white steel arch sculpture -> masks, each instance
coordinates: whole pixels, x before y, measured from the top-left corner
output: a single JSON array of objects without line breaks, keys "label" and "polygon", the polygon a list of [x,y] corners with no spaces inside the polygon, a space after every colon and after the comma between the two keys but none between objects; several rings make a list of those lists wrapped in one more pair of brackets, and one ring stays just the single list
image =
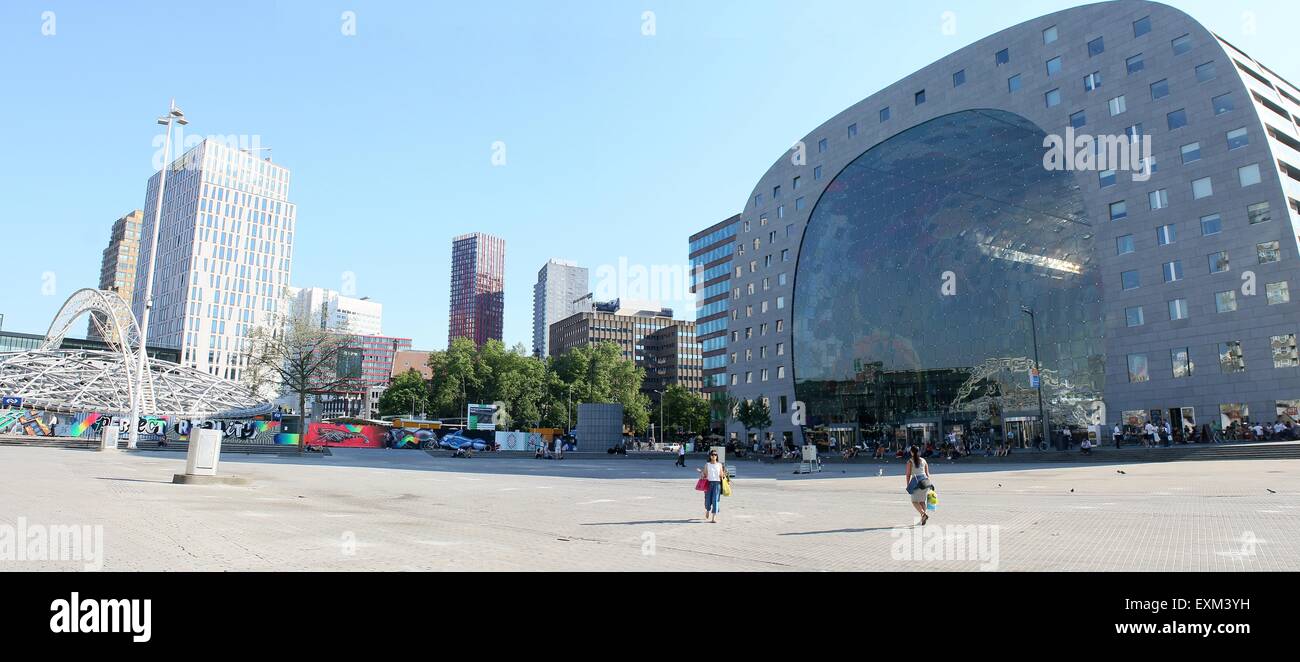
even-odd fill
[{"label": "white steel arch sculpture", "polygon": [[[115,293],[84,288],[70,296],[52,322],[41,348],[24,352],[0,353],[0,393],[24,398],[24,406],[56,412],[94,412],[117,415],[127,414],[130,410],[132,392],[137,382],[135,378],[139,335],[135,318],[125,303]],[[274,408],[247,385],[223,379],[202,371],[157,359],[148,359],[142,412],[147,416],[174,416],[188,418],[238,418],[268,413]],[[60,349],[63,338],[81,316],[100,313],[106,320],[102,327],[106,334],[107,350]]]}]

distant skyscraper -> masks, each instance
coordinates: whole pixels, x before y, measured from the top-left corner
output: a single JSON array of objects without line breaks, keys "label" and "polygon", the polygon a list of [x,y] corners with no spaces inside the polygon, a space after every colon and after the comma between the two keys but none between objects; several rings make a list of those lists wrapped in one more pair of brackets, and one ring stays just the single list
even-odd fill
[{"label": "distant skyscraper", "polygon": [[[99,289],[116,292],[128,305],[132,303],[143,214],[142,210],[134,210],[115,221],[111,230],[110,241],[102,256]],[[100,329],[108,323],[107,318],[100,314],[92,314],[86,338],[95,339],[104,339]]]},{"label": "distant skyscraper", "polygon": [[364,298],[355,298],[342,295],[336,291],[319,288],[291,288],[290,295],[294,303],[295,315],[310,315],[313,320],[319,322],[322,329],[334,331],[345,331],[354,335],[377,336],[382,335],[382,320],[383,304]]},{"label": "distant skyscraper", "polygon": [[[290,279],[297,207],[288,201],[290,170],[214,140],[205,140],[169,165],[154,279],[154,300],[149,329],[149,343],[181,349],[181,363],[227,379],[238,380],[247,364],[247,334],[254,328],[268,323],[274,314],[284,314]],[[136,281],[132,308],[138,319],[143,314],[146,277],[159,179],[158,172],[148,182],[139,257],[142,268]]]},{"label": "distant skyscraper", "polygon": [[588,291],[589,279],[588,269],[568,261],[552,259],[539,271],[537,281],[534,287],[533,336],[533,355],[539,357],[548,356],[549,326],[580,311],[574,301],[580,300]]},{"label": "distant skyscraper", "polygon": [[505,243],[503,239],[482,233],[473,233],[453,238],[450,293],[449,342],[457,338],[470,338],[479,346],[492,339],[503,340],[504,276]]}]

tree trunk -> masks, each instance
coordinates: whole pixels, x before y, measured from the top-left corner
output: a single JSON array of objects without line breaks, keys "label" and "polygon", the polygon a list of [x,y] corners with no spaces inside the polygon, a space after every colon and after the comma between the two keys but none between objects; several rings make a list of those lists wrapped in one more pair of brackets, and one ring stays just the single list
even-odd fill
[{"label": "tree trunk", "polygon": [[298,450],[299,454],[304,454],[307,438],[308,423],[305,410],[305,393],[299,392],[299,408],[300,428]]}]

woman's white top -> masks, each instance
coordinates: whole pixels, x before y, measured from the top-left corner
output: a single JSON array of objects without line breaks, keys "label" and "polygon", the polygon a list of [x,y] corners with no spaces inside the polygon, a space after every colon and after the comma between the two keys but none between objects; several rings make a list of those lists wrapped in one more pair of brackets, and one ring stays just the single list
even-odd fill
[{"label": "woman's white top", "polygon": [[722,463],[714,463],[712,462],[707,464],[706,463],[707,477],[708,482],[717,482],[721,481],[721,477]]},{"label": "woman's white top", "polygon": [[923,477],[926,475],[928,468],[928,462],[923,458],[919,459],[921,463],[919,467],[915,466],[912,459],[908,456],[907,461],[908,465],[911,469],[913,477]]}]

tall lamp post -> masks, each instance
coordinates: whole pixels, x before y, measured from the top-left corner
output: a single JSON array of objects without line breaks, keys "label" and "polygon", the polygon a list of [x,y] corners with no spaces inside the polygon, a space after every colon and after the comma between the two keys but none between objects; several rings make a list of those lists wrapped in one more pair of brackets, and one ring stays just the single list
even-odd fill
[{"label": "tall lamp post", "polygon": [[1042,378],[1041,365],[1039,360],[1038,343],[1036,333],[1036,321],[1035,312],[1030,308],[1026,306],[1022,306],[1022,312],[1028,315],[1031,321],[1031,326],[1033,342],[1035,371],[1035,375],[1037,383],[1036,387],[1040,417],[1040,421],[1043,437],[1043,441],[1050,444],[1048,423],[1045,413],[1042,394]]},{"label": "tall lamp post", "polygon": [[653,392],[659,395],[660,413],[660,436],[666,444],[667,440],[666,429],[664,425],[665,395],[665,391],[655,390]]},{"label": "tall lamp post", "polygon": [[168,170],[170,166],[170,152],[171,132],[173,124],[184,126],[188,123],[183,113],[175,104],[173,99],[167,114],[157,119],[157,124],[166,126],[166,133],[160,179],[155,204],[155,211],[151,235],[150,253],[143,296],[143,313],[140,321],[137,372],[137,382],[131,396],[127,449],[137,448],[139,434],[138,425],[143,403],[143,393],[147,368],[147,338],[149,329],[157,251]]}]

